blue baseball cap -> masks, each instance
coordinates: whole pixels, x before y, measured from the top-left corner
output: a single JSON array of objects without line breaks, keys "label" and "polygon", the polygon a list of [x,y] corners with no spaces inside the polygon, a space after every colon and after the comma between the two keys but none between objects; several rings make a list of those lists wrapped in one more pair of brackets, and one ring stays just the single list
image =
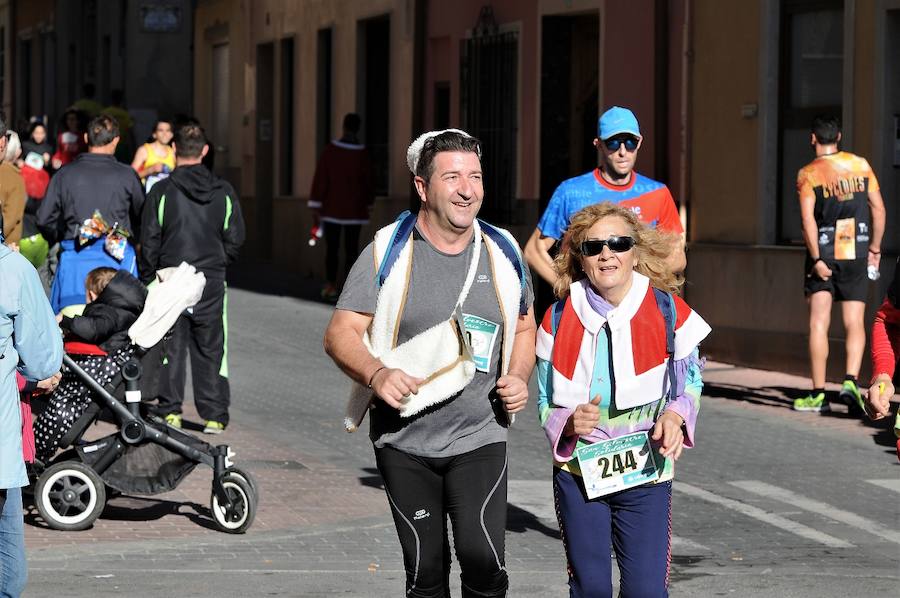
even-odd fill
[{"label": "blue baseball cap", "polygon": [[630,109],[614,106],[602,114],[598,121],[598,137],[602,140],[610,139],[616,135],[625,133],[637,137],[641,137],[638,122],[633,112]]}]

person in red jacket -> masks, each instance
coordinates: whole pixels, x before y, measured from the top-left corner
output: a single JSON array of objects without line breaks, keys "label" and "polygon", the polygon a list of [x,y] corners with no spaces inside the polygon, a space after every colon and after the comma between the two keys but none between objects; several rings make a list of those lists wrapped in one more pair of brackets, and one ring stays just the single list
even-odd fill
[{"label": "person in red jacket", "polygon": [[322,298],[328,301],[336,301],[339,294],[338,283],[338,264],[341,238],[343,234],[345,257],[345,274],[349,272],[359,253],[359,239],[362,225],[369,223],[369,213],[375,197],[373,173],[368,151],[359,141],[358,136],[361,120],[358,114],[350,113],[344,116],[342,137],[329,143],[320,156],[314,176],[308,206],[312,211],[314,227],[322,226],[326,247],[326,283],[321,292]]},{"label": "person in red jacket", "polygon": [[[873,376],[870,388],[865,401],[865,410],[874,421],[890,416],[890,400],[896,391],[892,381],[898,357],[900,357],[900,310],[897,306],[900,293],[900,271],[895,276],[888,290],[886,298],[876,314],[871,333],[871,354],[873,365]],[[898,411],[893,429],[897,437],[897,455],[900,460],[900,411]]]}]

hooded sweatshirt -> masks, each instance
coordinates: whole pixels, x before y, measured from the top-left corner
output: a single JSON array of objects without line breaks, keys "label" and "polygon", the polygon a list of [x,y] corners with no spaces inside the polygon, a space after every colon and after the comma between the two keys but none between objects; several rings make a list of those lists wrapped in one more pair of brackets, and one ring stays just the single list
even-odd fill
[{"label": "hooded sweatshirt", "polygon": [[153,279],[156,271],[168,267],[177,267],[182,261],[192,265],[209,279],[224,280],[226,267],[236,259],[245,237],[245,227],[237,195],[229,183],[213,174],[202,164],[177,167],[168,178],[154,185],[145,204],[142,217],[142,251],[140,269],[142,281],[148,282]]},{"label": "hooded sweatshirt", "polygon": [[86,306],[82,315],[73,317],[63,317],[60,326],[63,330],[71,333],[81,340],[98,345],[105,351],[109,352],[129,344],[127,332],[130,327],[137,319],[144,307],[147,291],[143,284],[125,270],[119,270],[96,299]]}]

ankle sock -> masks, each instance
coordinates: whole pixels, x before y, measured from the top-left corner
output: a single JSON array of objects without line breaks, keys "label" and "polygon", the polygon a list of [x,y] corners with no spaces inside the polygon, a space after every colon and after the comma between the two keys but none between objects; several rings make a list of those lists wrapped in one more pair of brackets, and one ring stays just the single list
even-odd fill
[{"label": "ankle sock", "polygon": [[844,378],[844,381],[850,381],[856,384],[857,382],[856,376],[848,374],[846,374]]},{"label": "ankle sock", "polygon": [[824,394],[825,390],[824,388],[814,388],[811,393],[811,396],[814,398],[818,396],[820,394]]}]

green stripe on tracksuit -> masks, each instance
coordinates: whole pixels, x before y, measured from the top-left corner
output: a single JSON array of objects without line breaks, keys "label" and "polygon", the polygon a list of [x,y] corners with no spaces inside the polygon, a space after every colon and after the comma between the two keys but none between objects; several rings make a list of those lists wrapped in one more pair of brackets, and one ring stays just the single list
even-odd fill
[{"label": "green stripe on tracksuit", "polygon": [[205,420],[216,421],[227,425],[229,418],[230,392],[227,363],[227,320],[225,307],[227,302],[225,281],[221,279],[207,278],[202,298],[190,314],[182,315],[175,324],[172,335],[166,342],[165,349],[167,360],[161,370],[157,413],[161,415],[172,413],[181,413],[186,379],[187,360],[190,355],[194,398],[198,413]]}]

